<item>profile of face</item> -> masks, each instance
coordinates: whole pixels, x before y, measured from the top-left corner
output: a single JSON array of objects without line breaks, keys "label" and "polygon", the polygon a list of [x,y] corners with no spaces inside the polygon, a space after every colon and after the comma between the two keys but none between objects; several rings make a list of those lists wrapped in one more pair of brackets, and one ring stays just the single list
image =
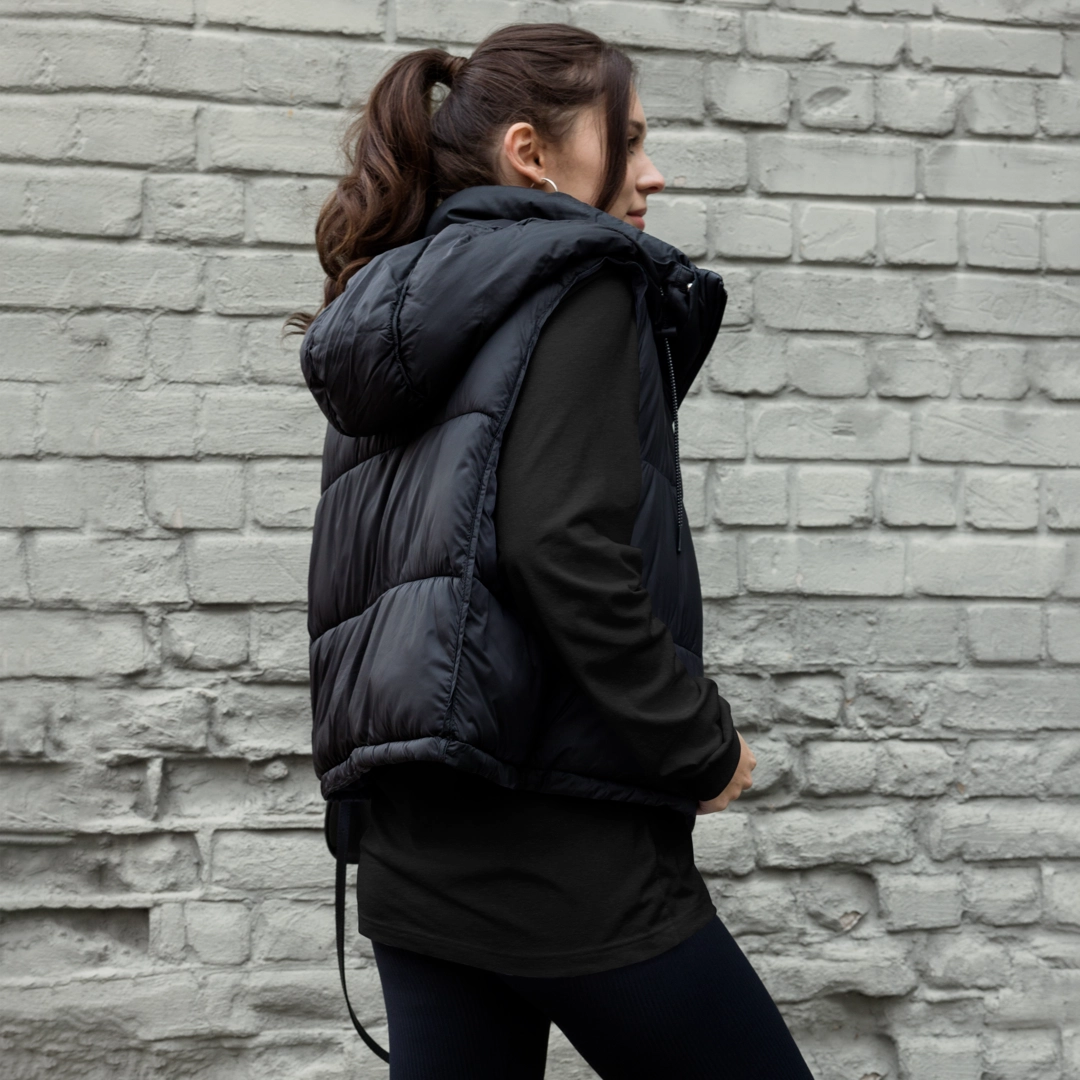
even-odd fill
[{"label": "profile of face", "polygon": [[[499,167],[503,183],[552,190],[540,178],[547,177],[563,192],[591,205],[596,205],[603,178],[604,122],[600,105],[579,109],[568,135],[557,144],[543,138],[530,123],[520,122],[510,125],[504,134],[499,153]],[[665,180],[643,149],[647,124],[640,100],[635,90],[631,96],[629,117],[627,170],[622,187],[608,213],[640,229],[644,229],[648,195],[664,190]]]}]

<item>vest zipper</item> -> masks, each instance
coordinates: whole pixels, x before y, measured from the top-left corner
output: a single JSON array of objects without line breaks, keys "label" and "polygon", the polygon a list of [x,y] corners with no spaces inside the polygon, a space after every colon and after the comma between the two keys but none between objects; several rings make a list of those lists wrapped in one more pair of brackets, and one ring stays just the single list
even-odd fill
[{"label": "vest zipper", "polygon": [[[681,553],[681,533],[683,514],[683,499],[680,460],[679,454],[677,386],[675,377],[670,339],[677,332],[674,327],[660,329],[659,333],[664,342],[673,414],[673,425],[675,456],[676,498],[676,529],[677,553]],[[666,297],[666,290],[662,290],[662,297]]]}]

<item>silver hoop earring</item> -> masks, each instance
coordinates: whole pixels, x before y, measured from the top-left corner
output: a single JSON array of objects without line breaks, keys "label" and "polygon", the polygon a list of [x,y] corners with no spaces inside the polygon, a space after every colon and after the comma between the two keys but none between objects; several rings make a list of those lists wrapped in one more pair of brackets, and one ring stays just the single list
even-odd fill
[{"label": "silver hoop earring", "polygon": [[553,191],[552,193],[558,193],[558,188],[553,181],[546,177],[541,177],[541,183],[547,183],[551,184]]}]

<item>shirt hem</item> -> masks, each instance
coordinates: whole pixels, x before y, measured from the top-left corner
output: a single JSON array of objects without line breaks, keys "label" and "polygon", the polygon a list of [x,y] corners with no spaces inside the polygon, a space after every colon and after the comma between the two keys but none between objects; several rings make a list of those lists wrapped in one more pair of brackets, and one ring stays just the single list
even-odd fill
[{"label": "shirt hem", "polygon": [[507,975],[533,977],[560,977],[592,974],[646,960],[674,947],[699,930],[718,913],[710,898],[706,907],[694,911],[693,916],[667,923],[659,930],[598,949],[539,957],[512,957],[505,950],[491,951],[471,945],[458,947],[444,937],[382,925],[375,920],[359,915],[359,932],[371,940],[445,960]]}]

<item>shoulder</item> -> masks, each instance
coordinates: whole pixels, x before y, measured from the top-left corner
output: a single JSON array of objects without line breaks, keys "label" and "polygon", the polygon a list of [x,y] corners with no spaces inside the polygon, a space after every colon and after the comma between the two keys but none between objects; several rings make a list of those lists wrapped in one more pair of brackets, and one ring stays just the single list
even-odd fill
[{"label": "shoulder", "polygon": [[584,330],[591,328],[610,330],[634,323],[634,300],[632,287],[627,273],[606,265],[577,283],[564,295],[553,316],[560,323],[574,323]]}]

